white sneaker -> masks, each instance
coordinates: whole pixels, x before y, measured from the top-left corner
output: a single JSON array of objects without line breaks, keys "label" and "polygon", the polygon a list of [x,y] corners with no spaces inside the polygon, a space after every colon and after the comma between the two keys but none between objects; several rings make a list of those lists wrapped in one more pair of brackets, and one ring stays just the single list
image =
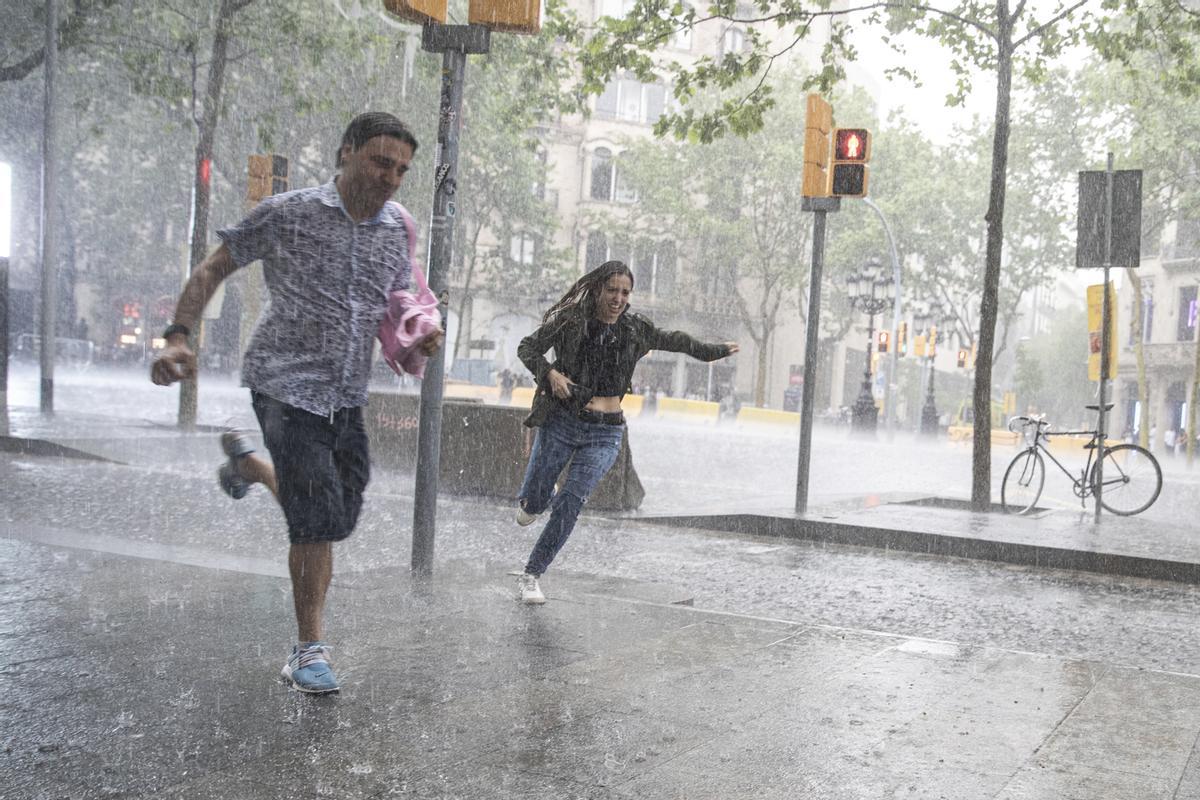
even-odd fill
[{"label": "white sneaker", "polygon": [[525,604],[545,604],[546,598],[540,589],[537,577],[527,573],[523,573],[518,579],[517,583],[519,594],[519,600]]},{"label": "white sneaker", "polygon": [[527,526],[533,523],[540,515],[528,513],[522,506],[519,505],[516,513],[516,521],[519,526]]}]

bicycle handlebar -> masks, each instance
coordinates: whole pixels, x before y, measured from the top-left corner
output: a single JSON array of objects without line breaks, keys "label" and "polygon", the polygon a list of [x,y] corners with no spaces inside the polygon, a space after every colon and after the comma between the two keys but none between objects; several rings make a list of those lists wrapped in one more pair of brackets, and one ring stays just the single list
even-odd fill
[{"label": "bicycle handlebar", "polygon": [[1024,428],[1036,424],[1039,428],[1048,428],[1050,423],[1040,416],[1020,415],[1011,418],[1008,423],[1008,430],[1011,432],[1017,432],[1017,427]]}]

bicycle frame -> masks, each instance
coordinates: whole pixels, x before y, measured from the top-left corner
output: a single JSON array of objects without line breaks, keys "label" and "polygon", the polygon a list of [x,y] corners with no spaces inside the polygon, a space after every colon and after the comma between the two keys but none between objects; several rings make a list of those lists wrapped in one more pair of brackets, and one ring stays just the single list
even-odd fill
[{"label": "bicycle frame", "polygon": [[[1096,451],[1099,447],[1097,430],[1058,431],[1049,434],[1039,425],[1037,428],[1032,446],[1047,457],[1072,481],[1074,494],[1082,500],[1092,496],[1095,488],[1090,479]],[[1088,443],[1081,446],[1088,452],[1087,460],[1082,472],[1078,478],[1053,455],[1046,444],[1052,435],[1057,436],[1074,436],[1087,435],[1091,437]]]}]

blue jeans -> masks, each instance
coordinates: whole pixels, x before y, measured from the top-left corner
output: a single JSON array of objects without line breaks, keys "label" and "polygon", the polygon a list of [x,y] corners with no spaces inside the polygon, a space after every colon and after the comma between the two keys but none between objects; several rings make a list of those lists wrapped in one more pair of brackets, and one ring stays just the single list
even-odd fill
[{"label": "blue jeans", "polygon": [[[586,422],[556,408],[538,430],[518,500],[529,514],[539,514],[552,507],[552,513],[530,555],[524,571],[535,576],[542,575],[569,537],[585,501],[617,459],[626,426]],[[555,482],[569,460],[570,466],[558,492],[554,492]]]}]

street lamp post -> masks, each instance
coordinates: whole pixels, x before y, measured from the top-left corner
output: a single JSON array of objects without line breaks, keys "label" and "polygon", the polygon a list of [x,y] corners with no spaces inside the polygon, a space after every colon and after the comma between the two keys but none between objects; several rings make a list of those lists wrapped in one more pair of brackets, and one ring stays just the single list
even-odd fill
[{"label": "street lamp post", "polygon": [[851,432],[874,435],[878,425],[878,409],[875,403],[872,388],[872,349],[874,338],[873,317],[888,308],[894,302],[888,291],[892,281],[884,274],[881,262],[873,257],[858,272],[851,274],[847,280],[848,297],[852,308],[862,311],[868,317],[868,335],[863,383],[861,392],[852,409]]},{"label": "street lamp post", "polygon": [[940,432],[939,415],[935,400],[935,371],[936,345],[942,337],[942,332],[935,322],[941,318],[941,308],[936,302],[924,308],[914,315],[914,327],[923,332],[926,337],[926,354],[928,374],[925,399],[921,414],[920,433],[926,436],[935,436]]}]

